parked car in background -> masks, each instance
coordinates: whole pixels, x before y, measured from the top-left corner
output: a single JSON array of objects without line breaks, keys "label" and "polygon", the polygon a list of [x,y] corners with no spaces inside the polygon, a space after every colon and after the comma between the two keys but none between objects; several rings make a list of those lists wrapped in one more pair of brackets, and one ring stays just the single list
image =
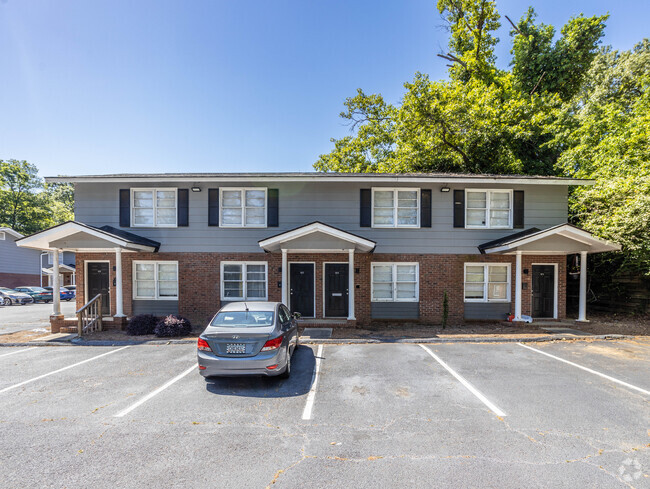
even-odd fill
[{"label": "parked car in background", "polygon": [[4,287],[0,287],[0,300],[4,306],[8,306],[14,304],[19,304],[23,305],[34,302],[34,299],[28,294]]},{"label": "parked car in background", "polygon": [[291,370],[291,357],[298,345],[298,336],[297,321],[284,304],[276,302],[233,302],[221,308],[198,339],[197,352],[200,373],[205,377],[251,375],[278,376],[289,377]]},{"label": "parked car in background", "polygon": [[[64,287],[60,287],[60,299],[62,300],[69,301],[75,297],[75,293],[71,291]],[[53,287],[52,286],[43,287],[47,290],[52,291],[53,291]]]},{"label": "parked car in background", "polygon": [[76,297],[76,285],[68,285],[63,287],[73,292]]},{"label": "parked car in background", "polygon": [[40,287],[21,286],[15,288],[16,291],[25,293],[31,296],[34,300],[34,302],[50,302],[53,300],[53,296],[52,292]]}]

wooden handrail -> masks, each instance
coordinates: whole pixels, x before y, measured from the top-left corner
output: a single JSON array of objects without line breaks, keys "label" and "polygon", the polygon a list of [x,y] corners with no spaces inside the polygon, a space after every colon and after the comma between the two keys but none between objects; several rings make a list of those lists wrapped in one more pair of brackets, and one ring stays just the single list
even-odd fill
[{"label": "wooden handrail", "polygon": [[83,312],[86,309],[93,304],[93,302],[101,298],[101,294],[97,294],[93,299],[83,306],[78,310],[77,310],[75,314],[79,314]]},{"label": "wooden handrail", "polygon": [[76,312],[77,318],[78,335],[82,337],[84,333],[90,333],[96,331],[102,331],[103,327],[102,302],[102,298],[101,294],[98,294],[90,301]]}]

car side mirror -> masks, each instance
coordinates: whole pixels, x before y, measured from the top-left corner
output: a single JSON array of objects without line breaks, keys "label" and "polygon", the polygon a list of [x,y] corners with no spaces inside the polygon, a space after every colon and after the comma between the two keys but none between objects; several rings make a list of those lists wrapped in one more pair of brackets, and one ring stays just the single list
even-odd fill
[{"label": "car side mirror", "polygon": [[297,320],[301,318],[302,317],[301,313],[297,312],[294,312],[293,314],[293,318]]}]

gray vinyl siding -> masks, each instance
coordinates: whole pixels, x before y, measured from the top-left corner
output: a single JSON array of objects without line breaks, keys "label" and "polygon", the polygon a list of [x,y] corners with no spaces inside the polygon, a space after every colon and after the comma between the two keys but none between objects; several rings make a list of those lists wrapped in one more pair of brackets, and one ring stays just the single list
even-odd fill
[{"label": "gray vinyl siding", "polygon": [[[264,185],[230,183],[212,184],[207,182],[185,183],[177,185],[152,183],[148,184],[104,183],[75,183],[75,215],[77,221],[96,226],[110,225],[119,228],[119,189],[133,187],[167,187],[187,188],[198,185],[202,192],[189,192],[189,226],[177,228],[123,228],[130,232],[161,242],[160,252],[261,252],[258,241],[315,221],[319,221],[377,242],[376,253],[477,254],[477,245],[518,232],[512,229],[490,230],[474,230],[453,228],[453,192],[440,193],[440,185],[420,185],[432,190],[432,227],[417,229],[387,228],[360,228],[360,188],[392,187],[396,185],[346,182],[271,183]],[[279,227],[267,228],[221,228],[208,226],[208,188],[241,187],[255,186],[279,189]],[[567,185],[527,185],[477,185],[455,186],[451,189],[470,188],[501,188],[525,191],[525,228],[536,227],[542,229],[567,221]],[[401,186],[412,187],[417,185],[410,183]]]},{"label": "gray vinyl siding", "polygon": [[[75,265],[76,261],[75,252],[65,251],[63,253],[63,264],[71,266]],[[46,254],[42,256],[42,267],[47,268],[52,266],[49,261],[48,255]]]},{"label": "gray vinyl siding", "polygon": [[21,248],[16,245],[16,238],[9,233],[5,233],[5,239],[0,241],[0,273],[22,274],[35,275],[40,275],[39,258],[41,251],[24,248]]},{"label": "gray vinyl siding", "polygon": [[464,302],[464,318],[468,320],[505,320],[508,313],[511,312],[512,307],[511,303],[490,303]]},{"label": "gray vinyl siding", "polygon": [[419,319],[419,302],[371,302],[371,319]]},{"label": "gray vinyl siding", "polygon": [[177,315],[179,310],[178,305],[178,301],[166,300],[132,300],[132,315],[147,314],[152,314],[158,316],[164,316],[172,314]]}]

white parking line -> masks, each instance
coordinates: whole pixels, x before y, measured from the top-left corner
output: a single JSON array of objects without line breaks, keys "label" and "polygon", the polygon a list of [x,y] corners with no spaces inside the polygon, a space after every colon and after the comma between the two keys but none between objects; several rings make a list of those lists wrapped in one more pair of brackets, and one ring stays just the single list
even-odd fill
[{"label": "white parking line", "polygon": [[311,388],[308,394],[302,417],[303,420],[310,420],[312,415],[312,410],[313,406],[318,383],[319,374],[323,351],[323,344],[320,344],[317,351],[316,358],[316,362],[315,367],[312,378],[312,383]]},{"label": "white parking line", "polygon": [[135,403],[117,414],[113,417],[123,417],[158,394],[166,389],[176,382],[198,368],[195,360],[193,365],[185,371],[158,388]]},{"label": "white parking line", "polygon": [[635,390],[647,395],[650,395],[650,391],[637,387],[633,385],[617,379],[608,375],[604,374],[594,370],[556,356],[535,348],[525,345],[521,343],[517,343],[518,345],[528,349],[565,363],[581,369],[590,373],[594,374],[611,381],[627,387],[631,389]]},{"label": "white parking line", "polygon": [[42,375],[13,385],[0,390],[0,394],[10,390],[55,374],[100,358],[117,352],[129,347],[130,346],[126,346],[98,355],[82,361]]},{"label": "white parking line", "polygon": [[27,351],[35,349],[37,347],[29,347],[29,348],[13,351],[12,352],[1,355],[0,354],[0,358],[18,353]]},{"label": "white parking line", "polygon": [[494,413],[498,416],[503,417],[508,415],[491,402],[486,397],[459,374],[450,367],[427,347],[421,344],[419,345],[444,368],[451,374]]}]

